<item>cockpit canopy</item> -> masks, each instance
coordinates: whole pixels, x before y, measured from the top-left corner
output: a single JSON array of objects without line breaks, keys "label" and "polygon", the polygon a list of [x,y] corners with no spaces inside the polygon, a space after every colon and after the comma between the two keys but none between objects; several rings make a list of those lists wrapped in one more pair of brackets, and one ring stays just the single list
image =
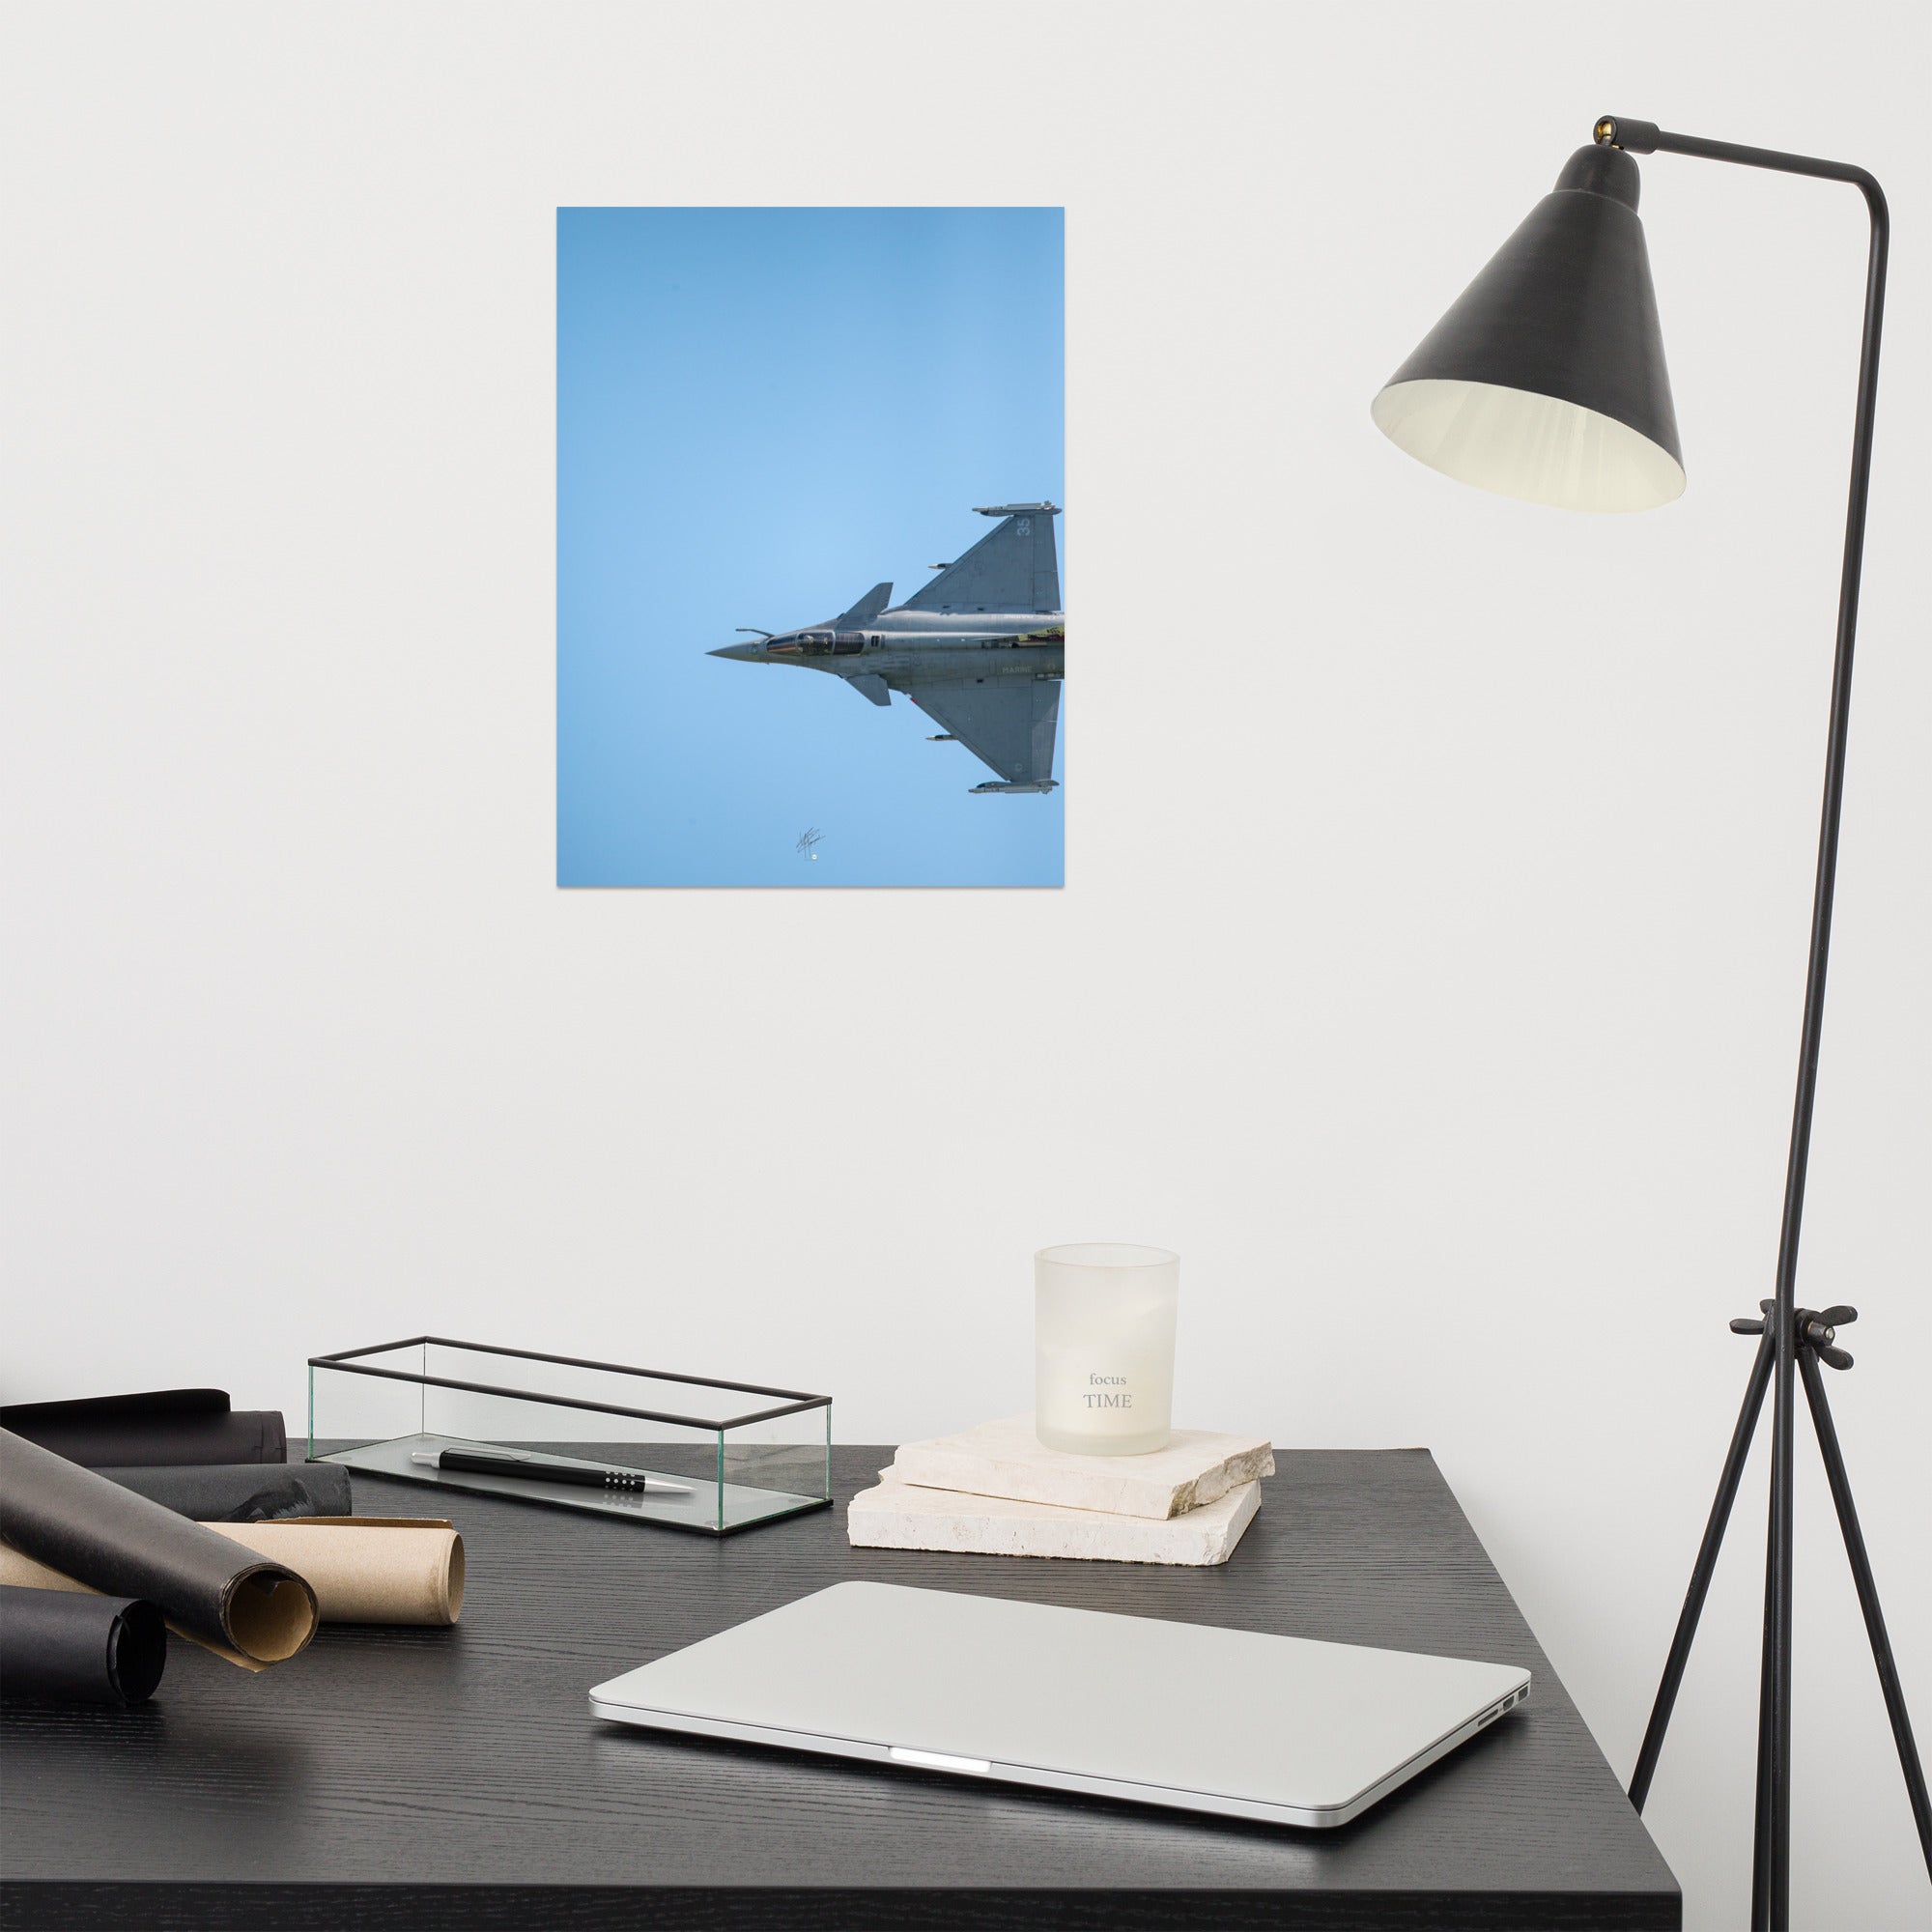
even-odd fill
[{"label": "cockpit canopy", "polygon": [[858,654],[864,649],[866,634],[856,631],[836,631],[827,629],[803,631],[773,639],[766,646],[767,655],[790,655],[818,656]]}]

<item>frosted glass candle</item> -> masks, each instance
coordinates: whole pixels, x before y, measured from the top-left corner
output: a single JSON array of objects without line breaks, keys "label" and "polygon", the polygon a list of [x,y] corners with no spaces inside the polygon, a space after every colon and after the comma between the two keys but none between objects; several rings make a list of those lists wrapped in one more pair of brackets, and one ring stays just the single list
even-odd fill
[{"label": "frosted glass candle", "polygon": [[1151,1453],[1166,1447],[1170,1438],[1173,1368],[1179,1284],[1179,1257],[1166,1250],[1120,1243],[1089,1243],[1049,1247],[1036,1254],[1036,1434],[1044,1447],[1072,1453],[1128,1455]]}]

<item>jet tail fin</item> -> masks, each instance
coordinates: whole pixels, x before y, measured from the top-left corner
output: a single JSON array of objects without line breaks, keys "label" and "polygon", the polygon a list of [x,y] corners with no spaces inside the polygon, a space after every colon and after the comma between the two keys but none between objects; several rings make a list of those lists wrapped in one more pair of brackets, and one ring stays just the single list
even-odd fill
[{"label": "jet tail fin", "polygon": [[880,614],[890,603],[893,585],[890,582],[876,584],[844,612],[834,620],[832,628],[856,629],[868,624]]}]

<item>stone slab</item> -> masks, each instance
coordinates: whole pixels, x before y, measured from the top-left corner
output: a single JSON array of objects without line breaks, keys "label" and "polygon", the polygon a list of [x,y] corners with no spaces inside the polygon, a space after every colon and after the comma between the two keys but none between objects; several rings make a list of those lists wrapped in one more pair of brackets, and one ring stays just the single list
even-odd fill
[{"label": "stone slab", "polygon": [[1037,1439],[1031,1415],[989,1422],[957,1434],[902,1445],[893,1466],[902,1481],[934,1489],[1148,1519],[1165,1519],[1200,1508],[1274,1470],[1271,1446],[1264,1437],[1200,1431],[1176,1431],[1166,1449],[1140,1456],[1077,1455],[1048,1449]]},{"label": "stone slab", "polygon": [[1249,1482],[1184,1515],[1157,1520],[924,1488],[900,1481],[895,1467],[882,1471],[879,1487],[856,1494],[847,1510],[848,1541],[856,1547],[1198,1566],[1225,1564],[1260,1507],[1260,1482]]}]

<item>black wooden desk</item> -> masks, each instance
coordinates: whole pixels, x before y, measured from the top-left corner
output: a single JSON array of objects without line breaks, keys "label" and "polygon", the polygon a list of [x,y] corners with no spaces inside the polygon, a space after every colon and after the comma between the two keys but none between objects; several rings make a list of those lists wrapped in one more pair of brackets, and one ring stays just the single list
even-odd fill
[{"label": "black wooden desk", "polygon": [[[436,1928],[1677,1928],[1680,1892],[1426,1451],[1284,1453],[1258,1520],[1227,1567],[1196,1570],[849,1549],[841,1506],[718,1543],[463,1494],[444,1497],[469,1547],[469,1596],[454,1631],[326,1628],[303,1657],[255,1678],[177,1641],[156,1702],[132,1713],[10,1707],[0,1733],[5,1926],[432,1931]],[[1533,1700],[1355,1822],[1331,1833],[1241,1824],[600,1725],[586,1716],[588,1686],[822,1585],[854,1577],[1490,1659],[1533,1669]],[[407,1515],[429,1507],[425,1490],[355,1475],[358,1513]],[[890,1456],[877,1448],[835,1453],[840,1504]]]}]

